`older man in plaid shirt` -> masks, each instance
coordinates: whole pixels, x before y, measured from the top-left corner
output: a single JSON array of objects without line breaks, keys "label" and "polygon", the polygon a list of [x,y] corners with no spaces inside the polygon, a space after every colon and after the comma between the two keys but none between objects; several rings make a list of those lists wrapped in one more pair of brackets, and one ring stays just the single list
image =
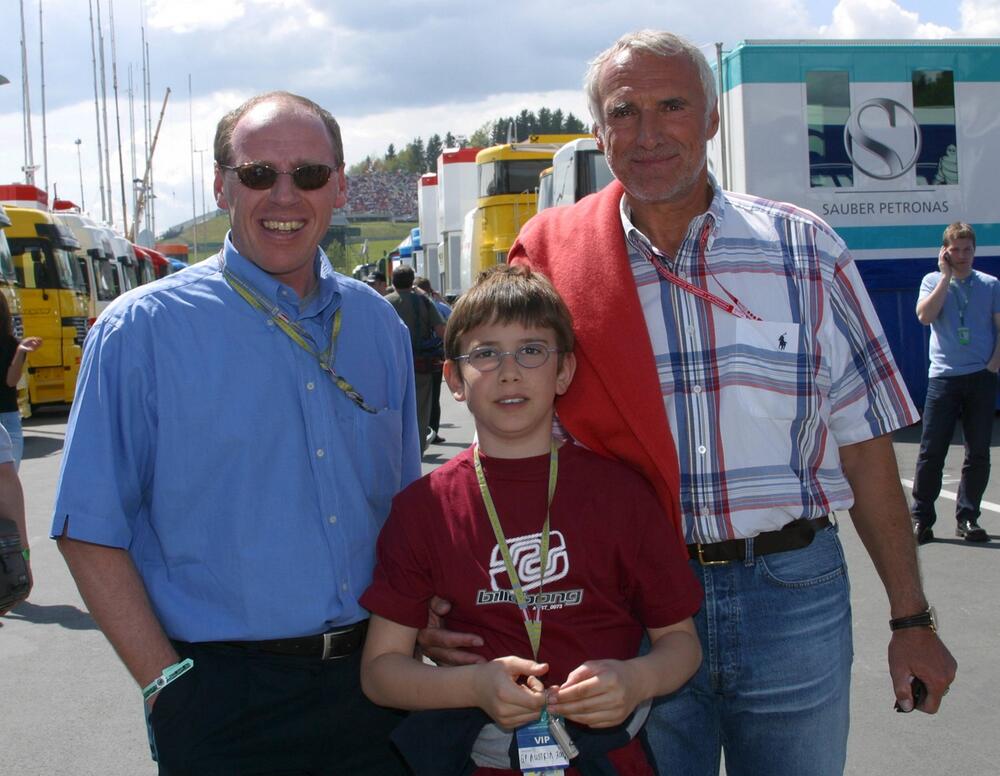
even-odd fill
[{"label": "older man in plaid shirt", "polygon": [[706,168],[706,144],[719,128],[713,71],[697,47],[668,33],[645,31],[625,36],[591,63],[587,85],[597,138],[617,181],[573,207],[547,210],[527,224],[511,252],[511,261],[528,263],[550,276],[575,315],[578,370],[572,387],[556,406],[562,424],[581,444],[626,461],[649,477],[687,545],[707,598],[696,620],[705,652],[703,667],[684,689],[660,701],[646,729],[659,766],[669,774],[717,775],[723,749],[729,775],[828,776],[844,772],[852,649],[849,590],[835,512],[848,511],[886,587],[892,616],[889,661],[894,696],[905,711],[915,707],[910,680],[919,676],[928,690],[919,710],[934,713],[954,676],[957,664],[939,638],[921,585],[908,514],[889,434],[917,418],[850,254],[841,239],[822,220],[794,206],[723,192]]}]

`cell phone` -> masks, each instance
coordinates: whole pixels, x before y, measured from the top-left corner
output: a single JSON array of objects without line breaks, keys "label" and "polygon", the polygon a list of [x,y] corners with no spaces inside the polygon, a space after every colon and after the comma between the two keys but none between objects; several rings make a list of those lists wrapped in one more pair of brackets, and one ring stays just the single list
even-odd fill
[{"label": "cell phone", "polygon": [[[914,709],[919,708],[923,703],[927,696],[927,690],[925,684],[918,677],[914,677],[911,681],[911,692],[914,704]],[[896,712],[907,713],[900,706],[897,699],[894,707]]]}]

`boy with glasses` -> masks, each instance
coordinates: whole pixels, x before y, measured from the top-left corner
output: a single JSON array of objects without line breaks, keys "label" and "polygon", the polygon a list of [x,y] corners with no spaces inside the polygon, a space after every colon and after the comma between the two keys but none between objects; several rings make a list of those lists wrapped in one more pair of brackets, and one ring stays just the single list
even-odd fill
[{"label": "boy with glasses", "polygon": [[[361,600],[373,614],[362,664],[362,689],[378,704],[414,710],[451,710],[411,716],[393,736],[416,773],[447,773],[450,761],[459,773],[470,757],[481,768],[530,770],[533,765],[561,766],[579,752],[572,764],[584,768],[612,763],[619,773],[653,773],[637,736],[652,697],[675,690],[695,672],[702,656],[691,618],[702,598],[679,541],[647,483],[624,465],[552,439],[553,402],[569,388],[575,368],[571,316],[547,279],[526,269],[499,267],[487,274],[457,303],[447,325],[445,378],[456,399],[466,402],[475,420],[478,444],[400,493],[379,539],[374,581]],[[456,667],[428,666],[413,657],[417,631],[427,623],[428,602],[435,593],[453,603],[446,627],[478,635],[483,641],[477,653],[488,662]],[[636,657],[644,626],[653,644],[648,656]]]}]

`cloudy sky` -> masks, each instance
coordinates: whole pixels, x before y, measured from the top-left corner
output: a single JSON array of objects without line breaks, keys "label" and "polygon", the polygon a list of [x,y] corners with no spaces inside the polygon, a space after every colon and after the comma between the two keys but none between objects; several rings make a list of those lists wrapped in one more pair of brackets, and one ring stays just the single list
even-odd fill
[{"label": "cloudy sky", "polygon": [[[695,41],[714,57],[714,42],[729,48],[747,38],[935,38],[1000,36],[1000,3],[990,0],[720,0],[711,3],[670,0],[513,0],[493,5],[465,0],[100,0],[105,44],[116,224],[122,224],[110,53],[111,41],[110,11],[114,12],[120,123],[126,182],[143,174],[141,30],[144,24],[149,53],[154,127],[167,87],[171,90],[154,158],[157,232],[192,215],[192,158],[197,212],[202,210],[202,193],[211,208],[211,152],[191,155],[191,126],[196,149],[210,149],[217,119],[253,93],[281,88],[307,95],[330,109],[343,125],[347,164],[435,133],[470,134],[490,118],[546,106],[587,116],[580,85],[586,62],[624,32],[641,27],[667,28]],[[79,149],[86,209],[101,215],[88,0],[2,0],[0,73],[12,82],[0,88],[0,182],[23,181],[24,150],[18,5],[24,4],[35,164],[43,162],[39,6],[43,17],[48,183],[62,198],[80,199]],[[138,170],[133,176],[130,127],[136,126]],[[134,121],[129,106],[130,68],[134,97]],[[43,186],[46,171],[38,170],[35,182]]]}]

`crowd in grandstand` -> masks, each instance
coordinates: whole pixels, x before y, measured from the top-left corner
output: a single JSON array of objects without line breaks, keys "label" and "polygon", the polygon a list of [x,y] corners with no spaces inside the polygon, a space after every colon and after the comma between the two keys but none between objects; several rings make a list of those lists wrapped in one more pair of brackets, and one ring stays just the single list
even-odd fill
[{"label": "crowd in grandstand", "polygon": [[366,215],[394,217],[404,220],[417,220],[417,185],[420,175],[415,173],[370,171],[359,175],[348,176],[348,202],[347,206],[348,216],[359,216]]}]

